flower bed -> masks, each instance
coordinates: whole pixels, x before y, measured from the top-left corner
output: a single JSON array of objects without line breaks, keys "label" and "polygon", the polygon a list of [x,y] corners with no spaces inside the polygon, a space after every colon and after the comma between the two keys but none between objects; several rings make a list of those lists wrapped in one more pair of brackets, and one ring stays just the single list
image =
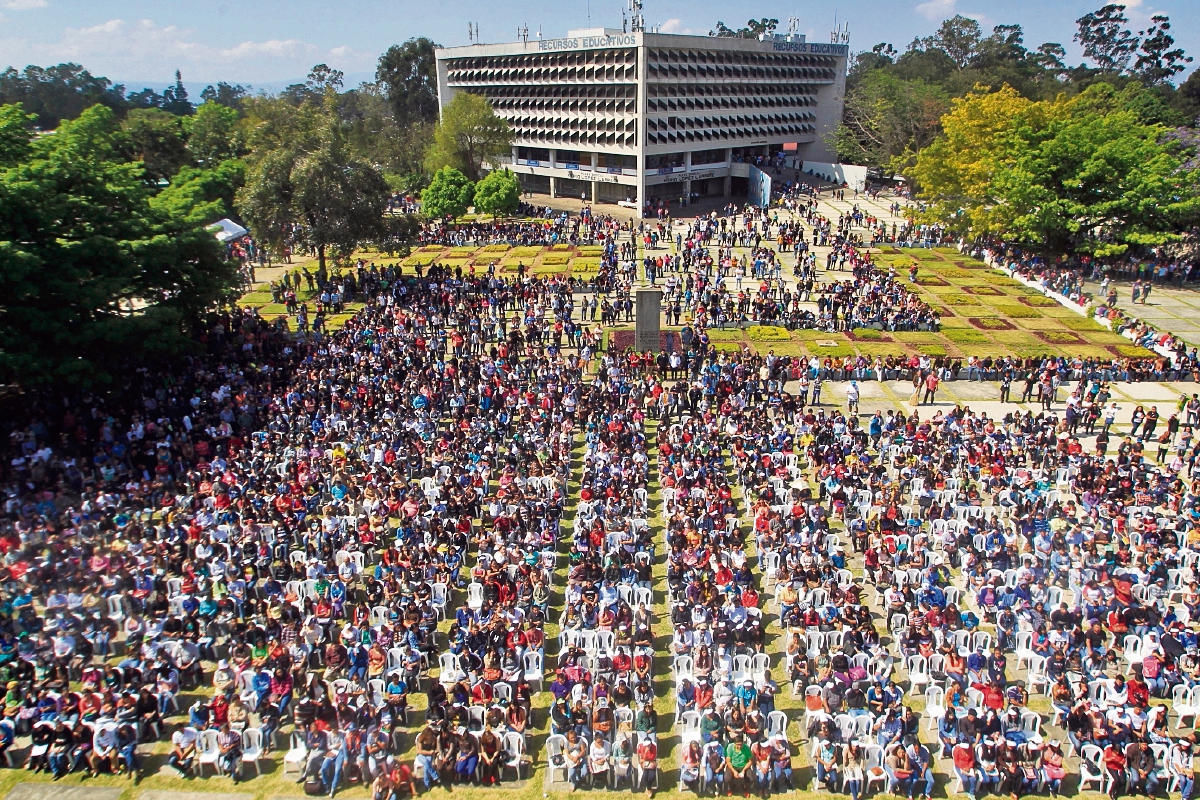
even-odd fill
[{"label": "flower bed", "polygon": [[992,296],[990,297],[1001,296],[1004,294],[1000,289],[992,286],[961,286],[963,291],[976,296]]},{"label": "flower bed", "polygon": [[747,330],[747,335],[751,341],[762,342],[778,342],[787,341],[791,338],[789,332],[783,327],[767,325],[752,325]]},{"label": "flower bed", "polygon": [[1018,301],[1026,305],[1037,308],[1041,308],[1052,307],[1060,305],[1057,301],[1044,295],[1018,296]]},{"label": "flower bed", "polygon": [[1032,309],[1018,305],[1011,305],[997,304],[992,307],[1005,316],[1014,319],[1033,319],[1042,317],[1042,314]]},{"label": "flower bed", "polygon": [[570,259],[569,255],[565,253],[553,253],[544,255],[541,259],[541,264],[548,266],[565,266]]},{"label": "flower bed", "polygon": [[977,306],[982,303],[976,298],[966,294],[957,293],[941,295],[940,299],[950,305],[965,306]]},{"label": "flower bed", "polygon": [[945,287],[950,285],[947,281],[936,275],[918,275],[916,282],[918,285],[925,286],[930,286]]},{"label": "flower bed", "polygon": [[986,335],[978,330],[967,328],[953,328],[944,330],[943,335],[952,342],[956,344],[967,344],[984,343],[989,341]]},{"label": "flower bed", "polygon": [[1084,340],[1075,333],[1068,331],[1044,330],[1035,332],[1036,336],[1049,344],[1057,345],[1084,344]]},{"label": "flower bed", "polygon": [[510,248],[510,246],[505,244],[491,244],[493,245],[488,245],[481,248],[481,252],[490,253],[502,253],[507,252]]},{"label": "flower bed", "polygon": [[885,337],[883,331],[871,328],[858,328],[850,332],[850,336],[852,340],[861,341],[883,341]]},{"label": "flower bed", "polygon": [[976,327],[983,330],[999,331],[1008,330],[1015,330],[1016,326],[1004,319],[997,317],[974,317],[967,319],[971,324]]},{"label": "flower bed", "polygon": [[1058,320],[1062,326],[1072,331],[1083,332],[1106,332],[1102,326],[1090,319],[1077,316],[1070,316]]}]

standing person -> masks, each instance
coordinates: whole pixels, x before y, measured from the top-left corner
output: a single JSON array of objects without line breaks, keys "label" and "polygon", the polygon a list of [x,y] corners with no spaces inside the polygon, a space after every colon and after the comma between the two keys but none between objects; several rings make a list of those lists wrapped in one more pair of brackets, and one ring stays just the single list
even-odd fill
[{"label": "standing person", "polygon": [[924,382],[925,390],[923,403],[935,404],[936,395],[939,385],[939,380],[935,371],[931,371],[926,377]]},{"label": "standing person", "polygon": [[859,403],[860,391],[856,381],[851,379],[846,391],[848,407],[848,413],[854,415],[859,414]]},{"label": "standing person", "polygon": [[1010,402],[1010,396],[1012,377],[1010,370],[1004,370],[1001,375],[1000,386],[1000,402],[1005,403]]},{"label": "standing person", "polygon": [[811,384],[812,392],[812,397],[811,402],[813,406],[821,406],[821,394],[823,379],[819,372],[813,379]]}]

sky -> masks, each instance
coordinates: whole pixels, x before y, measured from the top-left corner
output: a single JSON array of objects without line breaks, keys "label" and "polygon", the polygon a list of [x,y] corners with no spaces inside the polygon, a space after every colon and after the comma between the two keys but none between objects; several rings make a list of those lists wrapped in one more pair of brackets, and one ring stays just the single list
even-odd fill
[{"label": "sky", "polygon": [[[49,65],[71,60],[130,89],[168,84],[178,68],[189,86],[225,81],[272,90],[303,78],[313,64],[325,63],[346,73],[350,84],[371,77],[379,55],[389,46],[415,36],[427,36],[443,46],[468,45],[468,22],[477,23],[484,42],[514,41],[519,27],[527,24],[532,35],[559,36],[576,27],[621,27],[624,0],[562,0],[415,2],[411,0],[323,0],[0,0],[0,66]],[[1082,59],[1077,45],[1072,44],[1076,18],[1103,5],[1105,0],[847,0],[801,4],[764,0],[733,6],[717,0],[643,0],[647,25],[668,32],[705,34],[720,20],[733,27],[743,26],[748,17],[777,17],[785,30],[791,17],[798,17],[798,29],[812,41],[827,41],[836,21],[848,23],[852,51],[867,50],[882,41],[901,49],[915,37],[930,35],[942,20],[960,13],[977,19],[987,32],[994,24],[1022,24],[1027,47],[1050,41],[1066,45],[1072,65]],[[1200,61],[1200,3],[1195,0],[1127,0],[1131,30],[1144,29],[1153,13],[1168,14],[1177,43]]]}]

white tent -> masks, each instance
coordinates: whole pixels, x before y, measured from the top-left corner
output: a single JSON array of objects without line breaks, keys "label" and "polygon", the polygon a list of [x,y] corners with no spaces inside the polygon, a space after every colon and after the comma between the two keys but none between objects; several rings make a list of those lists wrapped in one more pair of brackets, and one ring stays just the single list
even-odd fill
[{"label": "white tent", "polygon": [[214,232],[216,237],[220,242],[225,243],[231,242],[249,233],[247,229],[228,219],[223,219],[207,227],[207,229]]}]

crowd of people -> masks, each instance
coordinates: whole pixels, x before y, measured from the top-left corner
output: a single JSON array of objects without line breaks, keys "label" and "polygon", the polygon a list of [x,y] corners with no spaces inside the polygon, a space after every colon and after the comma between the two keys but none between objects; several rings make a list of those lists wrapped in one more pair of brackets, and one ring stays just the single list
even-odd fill
[{"label": "crowd of people", "polygon": [[[275,287],[282,297],[310,281],[329,301],[364,304],[338,333],[270,324],[250,310],[216,316],[196,354],[165,374],[143,369],[112,394],[25,398],[11,409],[0,544],[0,678],[6,682],[0,748],[17,765],[55,775],[143,772],[139,744],[170,738],[169,766],[188,776],[218,771],[240,781],[275,752],[313,795],[366,785],[376,800],[439,785],[487,785],[528,777],[535,757],[575,788],[624,786],[650,795],[661,786],[660,733],[677,725],[679,784],[695,792],[774,794],[798,787],[797,748],[803,738],[816,783],[857,800],[877,782],[896,793],[929,798],[940,755],[966,795],[1059,793],[1071,758],[1112,797],[1163,776],[1191,800],[1191,739],[1178,724],[1200,711],[1198,483],[1193,480],[1200,401],[1143,413],[1128,438],[1111,429],[1104,375],[1069,361],[890,359],[837,361],[718,351],[707,328],[794,299],[777,281],[775,242],[805,233],[764,216],[742,221],[763,236],[746,262],[734,258],[730,227],[714,216],[694,221],[677,261],[663,262],[668,301],[693,311],[677,352],[653,357],[602,345],[567,283],[536,278],[461,275],[436,267],[417,277],[367,265],[329,276],[291,273]],[[962,408],[862,415],[854,382],[845,414],[821,396],[824,380],[911,379],[918,400],[960,374],[1007,378],[1044,397],[1044,411],[994,418]],[[827,318],[896,327],[931,323],[898,280],[844,246],[852,277],[821,293]],[[669,620],[674,721],[657,718],[654,624]],[[565,220],[550,226],[572,240],[599,240],[607,224]],[[727,291],[740,268],[762,283],[748,304]],[[803,702],[802,717],[780,709],[780,690]],[[1049,697],[1052,718],[1030,710],[1029,694]],[[604,233],[608,259],[619,262],[622,240]],[[545,730],[545,753],[531,753],[531,733]],[[574,477],[579,491],[570,523],[564,523]],[[548,713],[533,701],[540,690],[551,693]],[[656,485],[662,526],[650,517]],[[1050,408],[1067,391],[1062,418]],[[181,708],[183,691],[204,697]]]}]

